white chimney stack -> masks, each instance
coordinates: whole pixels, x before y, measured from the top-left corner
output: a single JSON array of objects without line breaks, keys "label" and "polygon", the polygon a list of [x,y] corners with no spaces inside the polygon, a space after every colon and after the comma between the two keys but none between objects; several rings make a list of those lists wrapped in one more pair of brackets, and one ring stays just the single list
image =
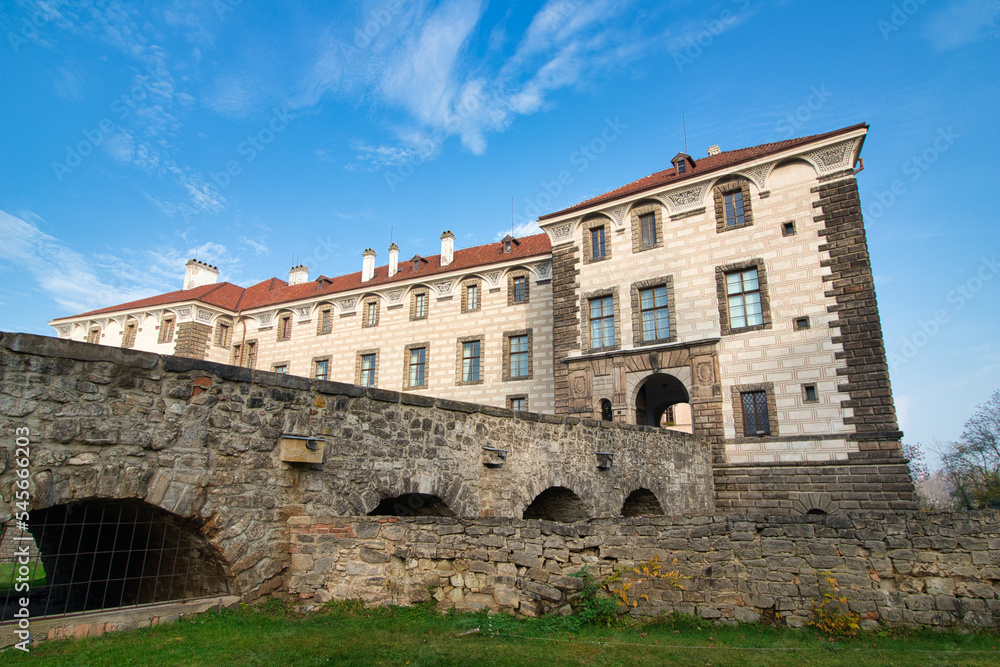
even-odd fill
[{"label": "white chimney stack", "polygon": [[216,283],[218,277],[219,271],[218,267],[213,266],[195,259],[190,259],[186,265],[185,276],[183,285],[183,289],[187,290],[202,286]]},{"label": "white chimney stack", "polygon": [[309,269],[304,265],[298,265],[289,270],[288,285],[296,285],[304,283],[309,280]]},{"label": "white chimney stack", "polygon": [[720,148],[717,144],[712,146],[708,147],[707,151],[709,156],[719,155],[721,152]]},{"label": "white chimney stack", "polygon": [[363,251],[363,258],[362,281],[366,282],[370,280],[374,277],[375,269],[375,264],[376,252],[370,248]]},{"label": "white chimney stack", "polygon": [[389,247],[389,253],[388,276],[391,277],[398,273],[398,267],[399,247],[393,242]]},{"label": "white chimney stack", "polygon": [[440,262],[441,266],[446,266],[452,263],[454,258],[454,235],[450,230],[444,232],[441,237],[441,249]]}]

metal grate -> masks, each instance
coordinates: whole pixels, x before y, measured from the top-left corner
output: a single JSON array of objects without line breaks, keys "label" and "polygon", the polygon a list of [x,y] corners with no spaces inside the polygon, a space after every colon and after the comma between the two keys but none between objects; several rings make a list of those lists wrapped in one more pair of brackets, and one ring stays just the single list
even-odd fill
[{"label": "metal grate", "polygon": [[[12,522],[5,527],[2,543],[14,547],[0,549],[0,563],[9,565],[0,569],[5,575],[0,584],[0,620],[11,619],[21,598],[27,596],[32,617],[47,616],[181,600],[228,593],[229,588],[223,567],[212,549],[193,526],[162,510],[139,502],[107,501],[87,501],[32,511],[27,522],[30,532],[22,531]],[[17,591],[15,586],[24,557],[24,545],[29,545],[29,571],[36,574],[28,592]]]}]

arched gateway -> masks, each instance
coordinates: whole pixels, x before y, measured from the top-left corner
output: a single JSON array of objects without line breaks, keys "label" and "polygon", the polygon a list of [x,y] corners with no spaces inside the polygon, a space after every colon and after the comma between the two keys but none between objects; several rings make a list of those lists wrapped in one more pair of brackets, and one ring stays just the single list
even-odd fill
[{"label": "arched gateway", "polygon": [[661,426],[690,433],[693,431],[688,391],[683,383],[671,374],[655,373],[647,378],[638,389],[635,400],[636,423],[640,425]]}]

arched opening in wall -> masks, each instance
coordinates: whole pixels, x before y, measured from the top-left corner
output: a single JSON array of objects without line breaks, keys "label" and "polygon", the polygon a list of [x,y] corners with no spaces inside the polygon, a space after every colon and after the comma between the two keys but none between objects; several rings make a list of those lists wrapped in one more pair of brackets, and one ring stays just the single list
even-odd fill
[{"label": "arched opening in wall", "polygon": [[[36,545],[35,556],[29,555],[27,571],[32,578],[29,611],[32,618],[86,611],[108,609],[228,594],[230,589],[223,565],[215,550],[199,533],[195,525],[161,509],[139,501],[88,500],[31,511],[27,523],[30,534],[8,523],[4,541],[15,544],[12,559],[5,548],[1,562],[14,563],[16,576],[20,575],[19,549],[28,542]],[[24,594],[11,588],[0,591],[0,620],[9,620],[19,608],[19,600]]]},{"label": "arched opening in wall", "polygon": [[383,498],[373,510],[369,512],[367,516],[430,516],[454,518],[455,514],[440,497],[432,495],[416,493],[411,493],[393,497]]},{"label": "arched opening in wall", "polygon": [[632,492],[624,501],[621,511],[621,516],[626,517],[639,517],[660,516],[664,514],[662,507],[655,495],[650,490],[643,488],[639,488]]},{"label": "arched opening in wall", "polygon": [[671,430],[693,433],[693,418],[687,390],[681,381],[672,375],[661,373],[657,373],[648,377],[639,388],[635,398],[636,423],[640,425],[658,426]]},{"label": "arched opening in wall", "polygon": [[821,509],[816,508],[812,508],[805,513],[808,515],[814,515],[823,516],[827,515],[827,512]]},{"label": "arched opening in wall", "polygon": [[566,523],[572,523],[585,521],[589,519],[586,509],[582,500],[576,493],[566,487],[550,487],[538,495],[526,509],[523,514],[523,519],[538,519]]},{"label": "arched opening in wall", "polygon": [[613,421],[613,409],[611,401],[607,399],[602,399],[600,402],[601,419],[604,421]]}]

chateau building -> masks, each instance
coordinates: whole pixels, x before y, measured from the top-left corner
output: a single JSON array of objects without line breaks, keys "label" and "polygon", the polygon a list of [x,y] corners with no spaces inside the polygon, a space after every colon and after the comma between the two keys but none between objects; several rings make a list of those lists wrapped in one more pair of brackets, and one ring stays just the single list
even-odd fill
[{"label": "chateau building", "polygon": [[188,262],[182,290],[50,322],[62,338],[192,357],[274,371],[544,413],[566,414],[692,431],[711,443],[717,465],[753,465],[869,463],[900,456],[900,446],[855,176],[868,126],[861,124],[823,134],[731,151],[710,148],[706,157],[677,154],[667,169],[541,219],[542,234],[455,250],[452,232],[442,234],[440,255],[400,260],[398,246],[390,245],[388,265],[376,266],[376,252],[365,250],[360,273],[311,279],[305,266],[291,268],[287,281],[274,278],[247,288],[217,281],[218,269],[193,259]]}]

